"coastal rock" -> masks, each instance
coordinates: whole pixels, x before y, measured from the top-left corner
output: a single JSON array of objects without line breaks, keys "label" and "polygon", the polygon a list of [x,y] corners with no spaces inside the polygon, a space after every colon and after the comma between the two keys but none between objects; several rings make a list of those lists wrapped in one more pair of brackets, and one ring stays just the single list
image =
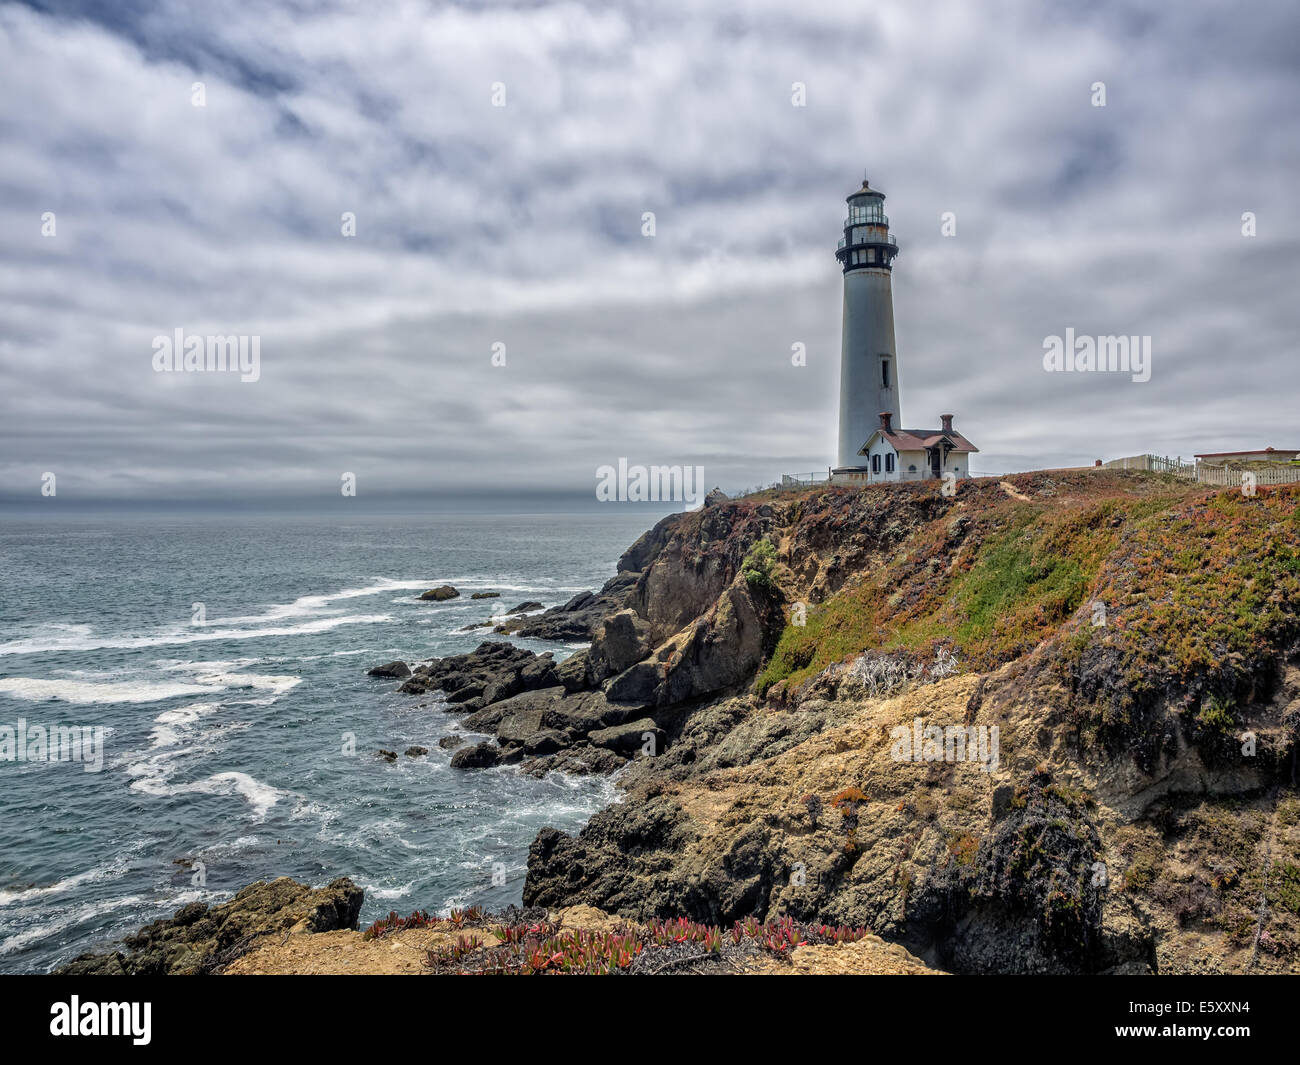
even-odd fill
[{"label": "coastal rock", "polygon": [[641,575],[637,572],[621,572],[607,582],[598,593],[588,591],[577,594],[564,604],[536,615],[511,618],[498,627],[497,631],[521,637],[566,642],[591,640],[595,627],[608,614],[623,607]]},{"label": "coastal rock", "polygon": [[540,730],[546,710],[564,695],[564,688],[558,686],[520,694],[492,707],[502,713],[495,730],[498,741],[502,746],[522,746],[527,738]]},{"label": "coastal rock", "polygon": [[612,750],[594,747],[586,743],[579,743],[551,754],[533,757],[521,763],[520,770],[529,775],[540,778],[551,772],[557,772],[577,776],[612,774],[627,765],[627,757]]},{"label": "coastal rock", "polygon": [[417,666],[399,690],[408,694],[420,694],[440,690],[446,693],[449,703],[461,704],[457,709],[467,712],[475,711],[492,702],[507,698],[521,691],[556,685],[555,667],[550,654],[539,655],[504,641],[490,641],[481,644],[474,652],[434,660]]},{"label": "coastal rock", "polygon": [[462,746],[466,741],[463,736],[455,735],[450,735],[439,738],[438,745],[441,749],[448,750],[453,750]]},{"label": "coastal rock", "polygon": [[623,609],[603,618],[596,626],[587,662],[589,677],[595,682],[622,672],[648,655],[652,649],[651,626],[631,609]]},{"label": "coastal rock", "polygon": [[502,748],[489,739],[469,747],[462,747],[451,757],[450,766],[456,769],[474,769],[489,768],[499,765],[515,764],[521,761],[524,754],[522,746],[511,749]]},{"label": "coastal rock", "polygon": [[457,589],[450,585],[443,585],[426,591],[417,597],[421,600],[430,601],[443,601],[458,597],[460,593]]},{"label": "coastal rock", "polygon": [[495,592],[476,592],[471,594],[470,598],[473,600],[492,599],[499,598],[501,593]]},{"label": "coastal rock", "polygon": [[501,749],[494,743],[490,741],[483,741],[470,747],[461,747],[452,757],[450,763],[451,767],[457,769],[464,769],[487,768],[497,765],[501,759]]},{"label": "coastal rock", "polygon": [[566,695],[548,706],[542,716],[542,723],[544,727],[565,731],[577,736],[583,736],[596,730],[622,724],[645,710],[647,704],[627,702],[622,703],[611,701],[603,692],[583,692]]},{"label": "coastal rock", "polygon": [[405,662],[399,661],[394,661],[386,664],[373,667],[367,671],[367,675],[377,677],[400,679],[404,679],[411,676],[411,670]]},{"label": "coastal rock", "polygon": [[627,754],[640,750],[647,742],[653,742],[653,749],[656,754],[661,750],[665,732],[650,718],[643,718],[632,722],[594,731],[588,735],[589,742],[596,747],[606,748]]},{"label": "coastal rock", "polygon": [[507,614],[516,614],[541,609],[543,605],[540,601],[525,601],[506,611]]},{"label": "coastal rock", "polygon": [[407,747],[405,755],[409,757],[421,757],[426,755],[430,752],[427,747],[416,745]]},{"label": "coastal rock", "polygon": [[265,935],[308,934],[355,928],[365,893],[348,878],[338,878],[325,887],[316,889],[286,877],[269,882],[261,881],[244,888],[229,901],[212,907],[198,902],[183,905],[171,918],[156,921],[122,940],[123,950],[81,955],[57,971],[62,975],[191,975],[215,972],[240,955],[256,947]]},{"label": "coastal rock", "polygon": [[385,749],[380,749],[376,752],[378,757],[390,763],[394,762],[397,757],[397,752]]},{"label": "coastal rock", "polygon": [[573,692],[584,690],[591,686],[588,680],[588,652],[582,651],[567,658],[556,666],[556,676],[561,685],[565,687],[566,691]]},{"label": "coastal rock", "polygon": [[564,733],[551,729],[540,729],[527,737],[522,744],[526,754],[533,756],[551,754],[567,746],[571,739]]}]

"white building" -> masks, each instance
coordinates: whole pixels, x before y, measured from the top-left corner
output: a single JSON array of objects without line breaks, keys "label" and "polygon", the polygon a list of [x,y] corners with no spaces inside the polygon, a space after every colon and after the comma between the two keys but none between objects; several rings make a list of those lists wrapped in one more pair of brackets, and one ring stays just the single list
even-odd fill
[{"label": "white building", "polygon": [[847,199],[848,212],[836,255],[843,268],[844,283],[838,453],[838,464],[832,471],[832,482],[846,484],[938,478],[950,473],[959,479],[969,476],[969,455],[979,450],[966,438],[952,429],[952,415],[941,415],[941,429],[903,429],[900,408],[900,369],[895,344],[892,305],[892,263],[899,250],[884,210],[885,195],[865,182]]}]

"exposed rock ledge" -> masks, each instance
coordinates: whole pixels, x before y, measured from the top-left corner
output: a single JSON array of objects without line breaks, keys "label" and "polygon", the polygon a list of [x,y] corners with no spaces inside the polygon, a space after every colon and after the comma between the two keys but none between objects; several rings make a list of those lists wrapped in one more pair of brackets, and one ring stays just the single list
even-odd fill
[{"label": "exposed rock ledge", "polygon": [[123,940],[124,950],[82,954],[57,971],[65,975],[191,975],[215,972],[271,935],[279,941],[290,935],[328,932],[340,929],[356,929],[364,892],[348,878],[339,878],[318,890],[286,877],[269,882],[260,881],[244,888],[227,902],[211,907],[198,901],[179,908],[171,918],[156,921]]}]

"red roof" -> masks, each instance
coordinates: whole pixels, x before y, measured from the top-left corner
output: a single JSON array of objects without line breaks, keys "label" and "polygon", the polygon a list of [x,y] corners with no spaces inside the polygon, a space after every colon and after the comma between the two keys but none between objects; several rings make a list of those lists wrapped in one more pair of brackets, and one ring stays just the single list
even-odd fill
[{"label": "red roof", "polygon": [[946,439],[951,445],[950,450],[961,453],[978,452],[978,448],[961,434],[954,431],[905,429],[887,432],[881,429],[877,429],[859,451],[858,454],[865,454],[872,438],[879,432],[897,451],[916,451],[935,446]]}]

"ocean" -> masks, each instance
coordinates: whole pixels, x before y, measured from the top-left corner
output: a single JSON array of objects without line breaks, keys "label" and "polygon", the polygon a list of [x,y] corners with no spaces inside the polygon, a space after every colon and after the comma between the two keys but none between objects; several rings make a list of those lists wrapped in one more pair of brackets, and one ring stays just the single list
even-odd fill
[{"label": "ocean", "polygon": [[[660,515],[627,506],[585,515],[353,517],[125,513],[0,519],[0,726],[104,728],[102,770],[91,773],[75,761],[0,759],[0,972],[41,972],[122,936],[190,901],[218,902],[255,880],[287,875],[316,885],[346,874],[366,890],[363,925],[389,912],[520,902],[529,843],[545,824],[572,831],[615,796],[611,779],[551,775],[538,781],[509,768],[454,772],[437,739],[456,731],[455,717],[395,690],[399,682],[366,677],[367,668],[396,658],[412,662],[474,649],[486,635],[456,630],[530,599],[551,607],[610,578],[619,554]],[[441,603],[419,601],[418,592],[445,582],[460,588],[461,598]],[[518,641],[562,659],[582,646]],[[410,744],[429,747],[426,758],[401,755]],[[472,601],[473,591],[498,591],[501,599]],[[395,764],[376,757],[380,747],[400,752]]]}]

